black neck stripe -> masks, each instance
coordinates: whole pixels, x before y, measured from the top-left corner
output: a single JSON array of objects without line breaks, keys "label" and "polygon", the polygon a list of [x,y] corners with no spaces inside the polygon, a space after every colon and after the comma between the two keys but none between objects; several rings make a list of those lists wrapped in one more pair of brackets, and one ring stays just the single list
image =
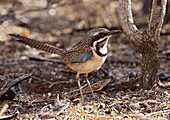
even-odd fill
[{"label": "black neck stripe", "polygon": [[102,54],[101,51],[100,53],[98,49],[96,52],[97,55],[101,57],[104,57],[108,54],[106,53],[107,54]]}]

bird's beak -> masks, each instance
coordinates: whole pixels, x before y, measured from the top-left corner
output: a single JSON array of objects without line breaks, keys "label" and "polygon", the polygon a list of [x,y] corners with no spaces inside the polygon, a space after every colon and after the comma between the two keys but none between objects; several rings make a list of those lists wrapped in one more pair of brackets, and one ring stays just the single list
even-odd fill
[{"label": "bird's beak", "polygon": [[110,35],[112,35],[116,33],[121,33],[123,31],[119,30],[111,30],[109,34]]}]

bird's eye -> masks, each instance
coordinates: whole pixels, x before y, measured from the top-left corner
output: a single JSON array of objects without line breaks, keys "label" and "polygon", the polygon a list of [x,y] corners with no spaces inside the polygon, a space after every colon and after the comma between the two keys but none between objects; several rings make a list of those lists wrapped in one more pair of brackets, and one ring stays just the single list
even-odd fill
[{"label": "bird's eye", "polygon": [[106,33],[100,33],[92,37],[93,42],[94,41],[99,40],[99,39],[104,37],[105,35],[106,37]]},{"label": "bird's eye", "polygon": [[94,37],[94,41],[95,41],[101,38],[101,35],[99,34],[95,36]]},{"label": "bird's eye", "polygon": [[104,33],[100,33],[99,36],[102,37],[106,36],[106,34]]}]

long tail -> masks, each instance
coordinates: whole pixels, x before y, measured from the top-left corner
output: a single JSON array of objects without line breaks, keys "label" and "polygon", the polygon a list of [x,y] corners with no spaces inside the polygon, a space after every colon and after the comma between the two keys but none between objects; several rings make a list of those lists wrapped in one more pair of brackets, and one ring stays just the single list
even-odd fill
[{"label": "long tail", "polygon": [[37,49],[47,52],[56,54],[63,55],[66,51],[67,50],[60,49],[58,48],[45,43],[40,42],[33,39],[27,38],[26,37],[14,34],[8,34],[12,37],[11,38],[20,42],[24,43],[24,44]]}]

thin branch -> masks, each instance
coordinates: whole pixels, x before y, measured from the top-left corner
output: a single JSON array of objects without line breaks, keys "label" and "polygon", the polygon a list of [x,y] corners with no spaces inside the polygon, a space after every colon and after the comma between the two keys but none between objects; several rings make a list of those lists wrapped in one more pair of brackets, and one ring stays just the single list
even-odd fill
[{"label": "thin branch", "polygon": [[122,26],[123,31],[126,35],[130,43],[137,49],[139,49],[139,48],[141,45],[142,36],[141,33],[137,28],[134,23],[132,14],[131,9],[131,0],[119,0],[119,13],[120,23]]},{"label": "thin branch", "polygon": [[163,22],[165,14],[166,8],[167,0],[153,0],[152,5],[151,13],[150,18],[148,29],[148,32],[152,33],[150,34],[157,37],[158,38],[159,38],[161,29],[162,27]]},{"label": "thin branch", "polygon": [[[17,78],[13,81],[5,86],[5,88],[2,88],[4,89],[0,91],[0,101],[3,101],[7,99],[14,99],[12,98],[16,96],[11,96],[16,93],[12,93],[14,92],[10,89],[14,86],[15,86],[24,80],[25,80],[33,75],[32,74],[31,72],[30,74],[26,74],[21,76]],[[8,98],[7,94],[10,94]]]}]

